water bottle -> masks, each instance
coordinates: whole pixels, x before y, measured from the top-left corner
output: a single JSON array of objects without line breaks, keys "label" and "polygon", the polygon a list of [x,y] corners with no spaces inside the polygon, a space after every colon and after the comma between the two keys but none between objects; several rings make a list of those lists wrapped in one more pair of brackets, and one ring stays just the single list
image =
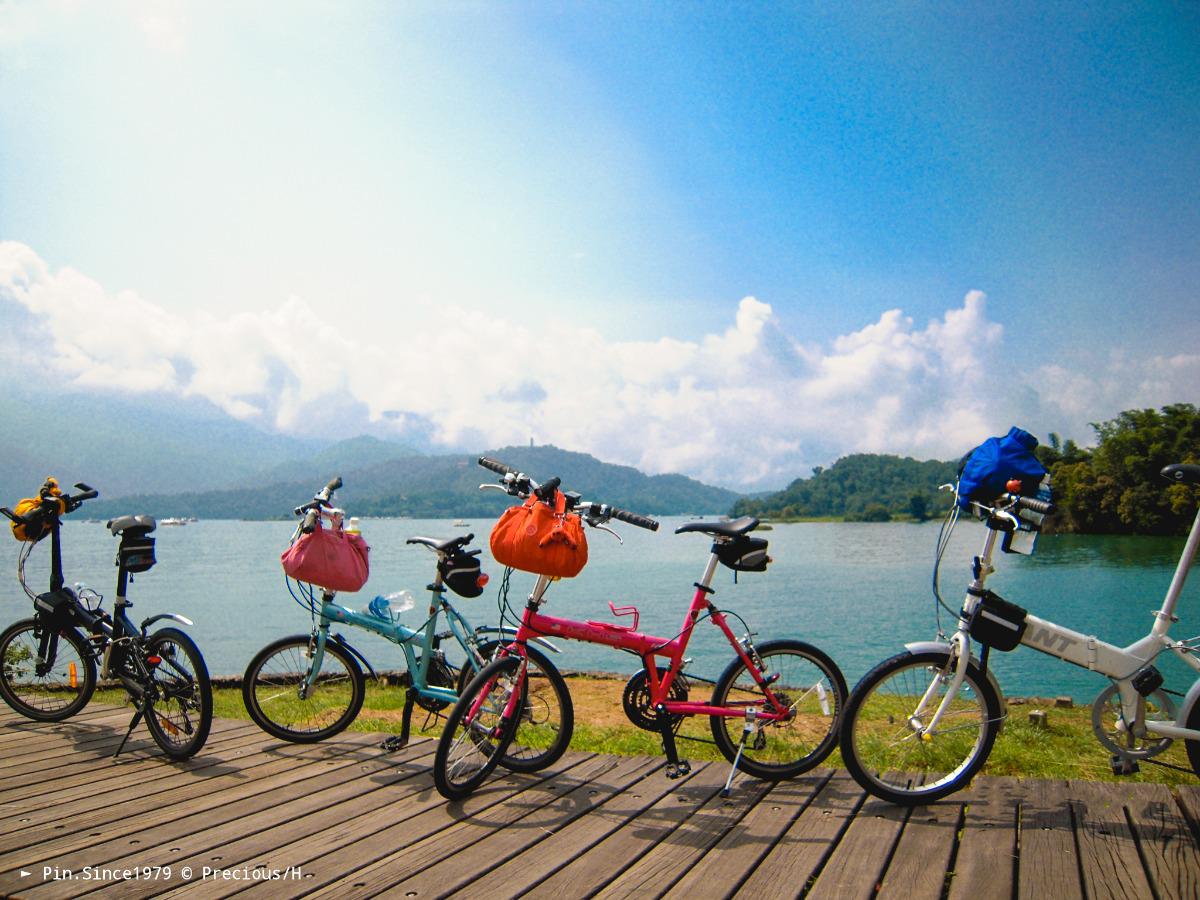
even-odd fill
[{"label": "water bottle", "polygon": [[103,598],[102,596],[82,582],[76,582],[74,585],[74,592],[77,598],[84,607],[92,612],[98,611],[101,605]]},{"label": "water bottle", "polygon": [[344,528],[345,533],[359,535],[361,534],[360,527],[360,522],[358,517],[350,517],[347,522],[345,529]]},{"label": "water bottle", "polygon": [[416,600],[408,590],[402,590],[385,596],[376,596],[368,605],[366,612],[384,621],[391,623],[396,622],[396,617],[414,608]]}]

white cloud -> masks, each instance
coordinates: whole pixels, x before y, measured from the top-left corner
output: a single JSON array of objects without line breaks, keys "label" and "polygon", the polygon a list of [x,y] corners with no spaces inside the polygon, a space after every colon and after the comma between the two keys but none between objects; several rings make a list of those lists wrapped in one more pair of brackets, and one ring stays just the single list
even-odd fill
[{"label": "white cloud", "polygon": [[887,452],[948,459],[1015,422],[1042,434],[1052,429],[1086,443],[1092,434],[1085,423],[1130,408],[1194,399],[1200,364],[1197,355],[1138,361],[1113,355],[1100,378],[1053,365],[1000,386],[1003,328],[988,318],[985,295],[977,291],[920,329],[897,308],[824,347],[802,346],[783,332],[770,305],[748,296],[739,302],[731,327],[698,340],[608,341],[588,328],[544,334],[477,310],[446,307],[436,325],[400,334],[343,333],[303,299],[292,297],[276,308],[222,319],[206,314],[175,316],[130,291],[112,292],[70,268],[53,273],[30,247],[0,242],[0,311],[9,340],[5,355],[27,359],[31,339],[58,380],[76,387],[205,397],[236,418],[296,434],[337,425],[398,433],[432,423],[432,439],[444,446],[548,442],[654,472],[677,471],[733,487],[777,486],[850,452]]}]

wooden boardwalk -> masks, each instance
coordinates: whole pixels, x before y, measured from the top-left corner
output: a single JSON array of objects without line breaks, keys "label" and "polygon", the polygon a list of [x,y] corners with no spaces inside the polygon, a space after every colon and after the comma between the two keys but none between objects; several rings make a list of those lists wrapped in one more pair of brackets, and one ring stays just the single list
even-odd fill
[{"label": "wooden boardwalk", "polygon": [[110,759],[130,714],[93,707],[65,724],[39,724],[0,711],[0,894],[19,898],[92,897],[398,897],[670,897],[953,898],[1200,898],[1200,789],[987,778],[949,801],[908,811],[869,798],[841,771],[821,770],[777,786],[740,778],[729,800],[718,795],[728,768],[706,763],[680,782],[665,779],[660,759],[572,753],[539,776],[496,776],[465,803],[446,804],[433,788],[429,740],[390,755],[379,748],[380,735],[349,734],[318,745],[277,743],[248,722],[218,720],[201,755],[183,764],[165,762],[140,725],[119,761]]}]

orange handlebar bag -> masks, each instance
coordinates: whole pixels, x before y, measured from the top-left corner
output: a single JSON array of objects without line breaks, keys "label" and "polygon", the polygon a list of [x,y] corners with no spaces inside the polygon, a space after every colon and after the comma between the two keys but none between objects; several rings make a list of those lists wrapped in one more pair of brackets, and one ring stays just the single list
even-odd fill
[{"label": "orange handlebar bag", "polygon": [[507,508],[491,531],[490,547],[493,558],[500,564],[516,569],[553,577],[574,577],[585,567],[588,556],[587,543],[580,515],[566,512],[566,498],[562,492],[556,490],[553,508],[532,495],[524,504]]}]

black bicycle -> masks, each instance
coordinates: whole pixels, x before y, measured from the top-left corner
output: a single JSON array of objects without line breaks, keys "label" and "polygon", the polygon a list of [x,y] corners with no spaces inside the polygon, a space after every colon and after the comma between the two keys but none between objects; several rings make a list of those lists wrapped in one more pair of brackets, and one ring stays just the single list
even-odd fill
[{"label": "black bicycle", "polygon": [[[16,511],[0,508],[13,523],[14,535],[25,542],[18,557],[18,580],[34,604],[34,617],[16,622],[0,633],[0,698],[19,714],[36,721],[62,721],[80,712],[92,697],[99,678],[124,687],[136,711],[114,757],[118,756],[136,725],[144,719],[154,741],[170,758],[186,759],[202,748],[212,724],[212,689],[203,656],[190,637],[175,627],[163,627],[149,634],[150,625],[165,619],[192,626],[188,618],[174,614],[153,615],[137,626],[128,617],[127,589],[133,574],[148,571],[155,563],[154,517],[139,515],[111,519],[107,528],[120,540],[116,561],[118,576],[116,600],[111,614],[102,609],[102,596],[89,589],[73,590],[64,586],[61,553],[61,517],[99,494],[84,483],[74,485],[81,492],[72,496],[61,493],[54,479],[48,479],[35,498],[21,502]],[[24,568],[33,547],[48,535],[52,541],[50,591],[40,594],[27,587]]]}]

